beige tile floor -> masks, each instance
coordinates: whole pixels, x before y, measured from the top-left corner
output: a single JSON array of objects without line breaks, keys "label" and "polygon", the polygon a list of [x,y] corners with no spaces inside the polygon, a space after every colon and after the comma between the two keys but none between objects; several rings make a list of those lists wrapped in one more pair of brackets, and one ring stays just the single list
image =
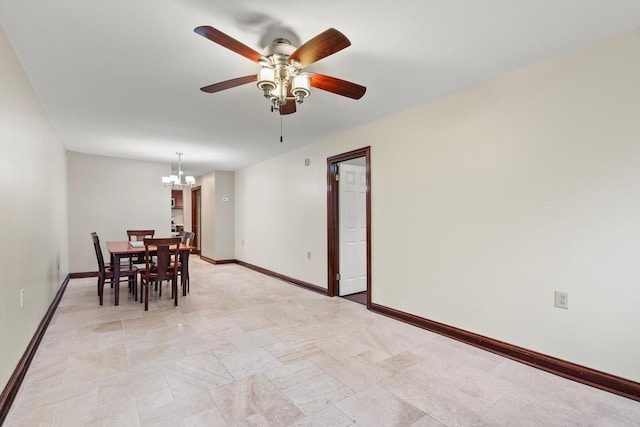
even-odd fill
[{"label": "beige tile floor", "polygon": [[122,289],[120,307],[114,307],[112,290],[107,291],[104,307],[98,306],[94,279],[72,280],[40,346],[5,424],[9,426],[77,426],[98,425],[129,426],[600,426],[640,426],[640,403],[554,376],[495,355],[367,311],[364,306],[341,298],[329,298],[232,264],[214,266],[191,257],[191,293],[174,307],[166,291],[160,300],[153,294],[148,313]]}]

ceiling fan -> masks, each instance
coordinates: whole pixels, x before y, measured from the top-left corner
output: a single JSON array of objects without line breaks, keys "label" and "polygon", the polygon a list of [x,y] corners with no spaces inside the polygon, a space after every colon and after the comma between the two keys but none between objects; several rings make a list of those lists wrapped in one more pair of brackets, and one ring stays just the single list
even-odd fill
[{"label": "ceiling fan", "polygon": [[259,72],[206,86],[200,89],[205,92],[213,93],[254,82],[263,92],[264,97],[270,102],[272,111],[277,111],[282,115],[296,113],[296,103],[301,104],[310,93],[310,86],[353,99],[361,99],[367,87],[326,75],[306,71],[302,69],[351,45],[350,41],[338,30],[330,28],[298,47],[292,45],[287,39],[278,38],[265,48],[262,54],[218,30],[209,26],[199,26],[193,30],[198,34],[260,65]]}]

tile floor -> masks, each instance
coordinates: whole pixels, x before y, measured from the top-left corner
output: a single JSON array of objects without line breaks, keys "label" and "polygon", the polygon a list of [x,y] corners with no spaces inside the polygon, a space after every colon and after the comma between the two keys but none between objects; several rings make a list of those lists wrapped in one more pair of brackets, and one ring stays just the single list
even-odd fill
[{"label": "tile floor", "polygon": [[122,289],[120,307],[114,307],[112,290],[107,290],[104,307],[99,307],[94,279],[72,280],[50,325],[6,421],[6,426],[83,426],[92,425],[135,426],[593,426],[640,426],[640,403],[549,374],[475,348],[367,311],[363,305],[339,298],[329,298],[235,265],[210,265],[193,257],[191,263],[191,293],[174,307],[166,291],[161,301],[154,294],[148,313]]}]

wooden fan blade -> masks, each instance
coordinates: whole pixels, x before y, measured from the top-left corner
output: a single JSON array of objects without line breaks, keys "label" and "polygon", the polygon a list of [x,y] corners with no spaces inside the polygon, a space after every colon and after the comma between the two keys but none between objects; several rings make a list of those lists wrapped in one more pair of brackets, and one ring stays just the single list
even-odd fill
[{"label": "wooden fan blade", "polygon": [[296,104],[295,100],[292,99],[287,101],[287,103],[280,107],[279,111],[281,115],[285,115],[295,113],[296,111]]},{"label": "wooden fan blade", "polygon": [[366,93],[366,87],[330,76],[314,73],[307,73],[310,77],[310,85],[316,88],[354,99],[359,99]]},{"label": "wooden fan blade", "polygon": [[210,26],[199,26],[193,30],[198,34],[251,60],[256,63],[268,61],[262,54],[249,47],[224,33]]},{"label": "wooden fan blade", "polygon": [[305,43],[293,52],[288,59],[291,64],[294,60],[301,62],[301,67],[305,67],[317,61],[335,53],[351,45],[351,42],[342,33],[335,29],[330,28]]},{"label": "wooden fan blade", "polygon": [[207,86],[201,88],[202,92],[213,93],[217,92],[239,86],[245,84],[257,81],[257,75],[255,74],[246,76],[240,77],[217,83]]}]

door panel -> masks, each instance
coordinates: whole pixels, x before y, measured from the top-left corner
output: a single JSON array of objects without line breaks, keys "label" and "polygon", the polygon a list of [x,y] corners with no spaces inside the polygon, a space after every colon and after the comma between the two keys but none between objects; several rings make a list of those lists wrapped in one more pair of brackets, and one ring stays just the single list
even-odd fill
[{"label": "door panel", "polygon": [[367,230],[366,217],[366,192],[367,188],[365,167],[339,163],[339,170],[339,242],[340,251],[339,267],[340,271],[339,290],[340,296],[366,291],[367,276],[366,249]]}]

